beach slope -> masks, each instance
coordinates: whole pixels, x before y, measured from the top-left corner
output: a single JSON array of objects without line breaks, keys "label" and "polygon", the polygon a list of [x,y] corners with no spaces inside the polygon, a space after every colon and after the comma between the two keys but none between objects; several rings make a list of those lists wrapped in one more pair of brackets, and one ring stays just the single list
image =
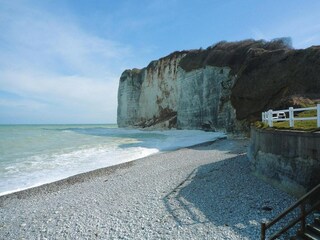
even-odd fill
[{"label": "beach slope", "polygon": [[215,142],[151,156],[128,163],[79,175],[65,180],[21,192],[0,197],[0,239],[7,239],[259,239],[260,229],[260,222],[274,217],[295,200],[290,196],[261,181],[250,173],[250,164],[246,155],[246,140],[235,140],[223,139]]}]

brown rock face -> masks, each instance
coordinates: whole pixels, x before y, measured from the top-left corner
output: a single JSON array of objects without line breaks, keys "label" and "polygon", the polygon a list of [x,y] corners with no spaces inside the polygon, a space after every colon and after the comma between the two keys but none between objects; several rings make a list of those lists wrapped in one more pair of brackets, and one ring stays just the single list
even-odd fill
[{"label": "brown rock face", "polygon": [[287,45],[284,40],[280,39],[268,42],[264,41],[247,40],[238,42],[221,42],[203,50],[195,50],[176,52],[158,60],[152,62],[144,69],[125,70],[120,79],[118,94],[118,126],[123,127],[142,127],[192,129],[214,129],[237,133],[249,131],[249,123],[261,119],[261,111],[282,109],[292,106],[298,107],[312,104],[320,99],[320,46],[314,46],[306,49],[296,50]]},{"label": "brown rock face", "polygon": [[245,41],[229,43],[223,42],[217,44],[205,50],[193,51],[189,53],[181,60],[180,65],[185,71],[191,71],[208,65],[222,67],[228,66],[233,70],[229,73],[236,77],[234,85],[231,91],[231,102],[236,111],[236,116],[238,120],[242,120],[246,119],[251,121],[260,118],[261,112],[270,109],[277,109],[286,107],[291,105],[297,97],[304,99],[319,99],[320,95],[320,46],[315,46],[302,50],[295,50],[284,44],[282,40],[267,42],[263,41],[245,40]]}]

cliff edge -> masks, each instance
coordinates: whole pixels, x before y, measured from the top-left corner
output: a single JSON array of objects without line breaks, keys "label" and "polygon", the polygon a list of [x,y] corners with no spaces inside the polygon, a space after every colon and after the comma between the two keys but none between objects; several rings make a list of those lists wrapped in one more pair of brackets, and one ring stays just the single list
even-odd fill
[{"label": "cliff edge", "polygon": [[251,122],[259,119],[262,111],[270,109],[277,109],[289,106],[302,104],[320,98],[320,46],[315,46],[305,49],[296,50],[291,48],[284,39],[280,39],[269,42],[263,41],[248,40],[237,42],[221,42],[204,49],[175,52],[156,61],[152,61],[148,66],[142,69],[127,70],[122,73],[118,91],[118,107],[117,120],[119,127],[141,127],[192,129],[217,129],[232,132],[239,132],[248,131],[248,127]]}]

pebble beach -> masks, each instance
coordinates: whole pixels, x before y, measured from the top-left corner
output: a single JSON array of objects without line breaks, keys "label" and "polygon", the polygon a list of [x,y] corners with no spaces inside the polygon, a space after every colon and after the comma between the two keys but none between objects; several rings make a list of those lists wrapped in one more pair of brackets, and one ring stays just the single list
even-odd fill
[{"label": "pebble beach", "polygon": [[257,178],[251,173],[249,160],[246,155],[248,140],[240,139],[224,139],[209,143],[153,155],[127,163],[82,174],[49,184],[0,197],[0,239],[220,239],[260,239],[260,223],[274,217],[295,201],[296,199]]}]

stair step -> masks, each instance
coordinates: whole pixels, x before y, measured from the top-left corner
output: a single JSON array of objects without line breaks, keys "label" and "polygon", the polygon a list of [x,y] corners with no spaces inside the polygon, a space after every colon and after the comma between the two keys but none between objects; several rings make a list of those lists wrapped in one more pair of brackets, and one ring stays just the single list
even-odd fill
[{"label": "stair step", "polygon": [[309,230],[306,230],[306,231],[303,235],[306,239],[311,240],[320,240],[320,235],[316,234],[313,232]]},{"label": "stair step", "polygon": [[315,218],[320,218],[320,211],[315,211],[317,212],[313,212],[315,213],[313,214]]},{"label": "stair step", "polygon": [[320,224],[316,223],[312,223],[314,224],[307,225],[307,229],[308,229],[316,234],[320,236]]},{"label": "stair step", "polygon": [[316,218],[315,217],[314,222],[320,225],[320,218]]},{"label": "stair step", "polygon": [[306,237],[300,235],[296,235],[296,236],[290,238],[290,240],[305,240],[308,238],[304,238]]}]

